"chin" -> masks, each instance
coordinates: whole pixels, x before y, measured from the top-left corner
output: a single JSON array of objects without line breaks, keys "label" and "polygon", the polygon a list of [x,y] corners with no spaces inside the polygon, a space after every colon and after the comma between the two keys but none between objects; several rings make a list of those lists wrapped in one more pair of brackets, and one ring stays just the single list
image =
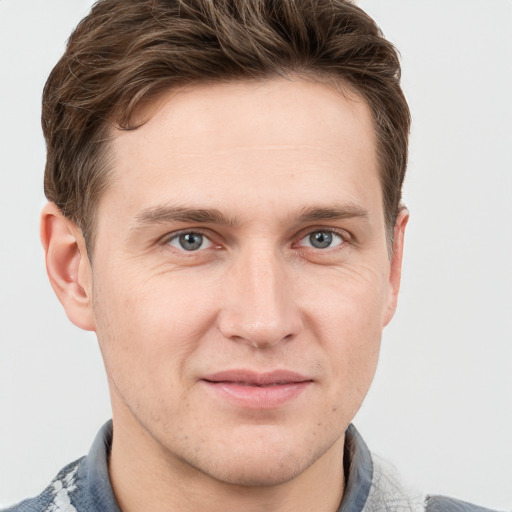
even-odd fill
[{"label": "chin", "polygon": [[272,487],[284,484],[292,480],[312,466],[335,444],[337,436],[326,436],[322,443],[318,443],[318,437],[306,435],[298,438],[293,435],[271,435],[277,433],[270,430],[263,436],[255,436],[237,439],[235,432],[227,442],[215,443],[199,451],[189,452],[189,457],[184,458],[187,462],[205,475],[217,481],[232,485],[244,487]]},{"label": "chin", "polygon": [[272,487],[281,485],[292,480],[305,471],[310,465],[314,463],[314,460],[309,461],[298,457],[298,454],[280,455],[276,457],[275,453],[273,457],[263,456],[247,456],[226,461],[221,465],[216,466],[208,475],[217,480],[231,485],[243,487]]}]

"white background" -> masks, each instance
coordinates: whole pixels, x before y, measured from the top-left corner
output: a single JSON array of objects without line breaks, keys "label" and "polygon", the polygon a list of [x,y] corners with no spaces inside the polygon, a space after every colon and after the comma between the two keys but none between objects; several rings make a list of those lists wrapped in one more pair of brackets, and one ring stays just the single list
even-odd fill
[{"label": "white background", "polygon": [[[414,117],[410,160],[405,197],[411,212],[407,241],[401,303],[393,323],[385,332],[380,366],[372,389],[355,422],[373,451],[390,459],[409,482],[428,492],[448,494],[494,508],[512,508],[512,3],[508,0],[366,0],[360,2],[402,52],[404,86]],[[6,504],[40,492],[63,465],[86,453],[98,428],[110,417],[106,381],[94,335],[80,331],[68,322],[46,279],[38,234],[38,213],[43,203],[42,180],[45,155],[39,120],[41,91],[47,75],[61,54],[70,31],[92,4],[87,0],[0,0],[0,504]]]}]

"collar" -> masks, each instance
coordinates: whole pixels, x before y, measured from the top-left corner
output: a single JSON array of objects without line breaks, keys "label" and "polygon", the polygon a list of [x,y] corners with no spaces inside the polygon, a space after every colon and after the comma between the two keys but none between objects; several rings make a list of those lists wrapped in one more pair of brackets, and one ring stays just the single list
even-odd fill
[{"label": "collar", "polygon": [[361,512],[365,505],[369,495],[372,484],[373,476],[373,463],[371,454],[367,446],[356,428],[351,424],[348,428],[345,434],[344,461],[346,485],[342,501],[338,512]]},{"label": "collar", "polygon": [[[85,483],[84,490],[86,489],[87,501],[91,511],[104,512],[104,511],[121,512],[114,495],[109,476],[108,463],[112,442],[113,428],[111,419],[99,431],[86,458],[83,459],[78,469],[78,480]],[[343,499],[338,512],[361,512],[365,506],[371,487],[373,475],[373,464],[371,454],[363,439],[354,426],[350,425],[346,432],[345,439],[344,460],[346,484]]]},{"label": "collar", "polygon": [[84,458],[78,470],[78,481],[85,482],[84,491],[86,488],[86,499],[91,512],[121,512],[114,495],[110,480],[108,469],[108,461],[111,449],[113,431],[112,420],[109,420],[100,430],[97,435],[86,458]]}]

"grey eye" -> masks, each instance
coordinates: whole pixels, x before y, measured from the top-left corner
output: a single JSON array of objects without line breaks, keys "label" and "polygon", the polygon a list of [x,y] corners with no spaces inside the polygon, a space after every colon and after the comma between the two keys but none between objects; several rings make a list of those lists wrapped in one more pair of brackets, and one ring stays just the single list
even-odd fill
[{"label": "grey eye", "polygon": [[324,231],[320,231],[309,234],[309,240],[312,246],[320,249],[329,247],[331,245],[333,238],[332,233]]},{"label": "grey eye", "polygon": [[184,249],[188,251],[193,251],[198,249],[201,247],[203,240],[203,235],[196,233],[187,233],[179,236],[179,240],[180,246]]},{"label": "grey eye", "polygon": [[203,234],[195,232],[186,232],[175,236],[168,241],[169,245],[182,250],[190,252],[192,251],[196,251],[200,249],[205,249],[211,246],[213,244]]},{"label": "grey eye", "polygon": [[324,230],[319,230],[311,233],[304,237],[299,243],[299,245],[308,247],[312,247],[316,249],[323,249],[336,247],[341,245],[344,241],[342,237],[338,234],[332,231]]}]

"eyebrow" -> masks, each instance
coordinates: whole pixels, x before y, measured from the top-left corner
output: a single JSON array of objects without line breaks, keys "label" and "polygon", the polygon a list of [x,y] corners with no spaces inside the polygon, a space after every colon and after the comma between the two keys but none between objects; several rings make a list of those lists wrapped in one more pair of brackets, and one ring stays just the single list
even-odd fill
[{"label": "eyebrow", "polygon": [[148,208],[143,210],[136,215],[134,229],[144,226],[154,224],[159,224],[176,222],[207,223],[232,226],[236,224],[236,219],[228,217],[216,209],[209,209],[163,206]]},{"label": "eyebrow", "polygon": [[300,210],[300,214],[298,218],[299,223],[327,220],[341,220],[351,218],[368,218],[368,211],[358,205],[352,204],[329,207],[307,207]]},{"label": "eyebrow", "polygon": [[[224,225],[232,227],[237,224],[237,219],[227,216],[217,209],[210,209],[192,208],[176,206],[158,206],[145,209],[138,213],[135,218],[135,222],[130,229],[136,229],[149,225],[170,223],[174,222],[197,223]],[[298,224],[303,223],[326,220],[339,220],[351,218],[368,218],[368,213],[366,209],[354,204],[345,204],[345,205],[325,207],[304,207],[299,211]]]}]

